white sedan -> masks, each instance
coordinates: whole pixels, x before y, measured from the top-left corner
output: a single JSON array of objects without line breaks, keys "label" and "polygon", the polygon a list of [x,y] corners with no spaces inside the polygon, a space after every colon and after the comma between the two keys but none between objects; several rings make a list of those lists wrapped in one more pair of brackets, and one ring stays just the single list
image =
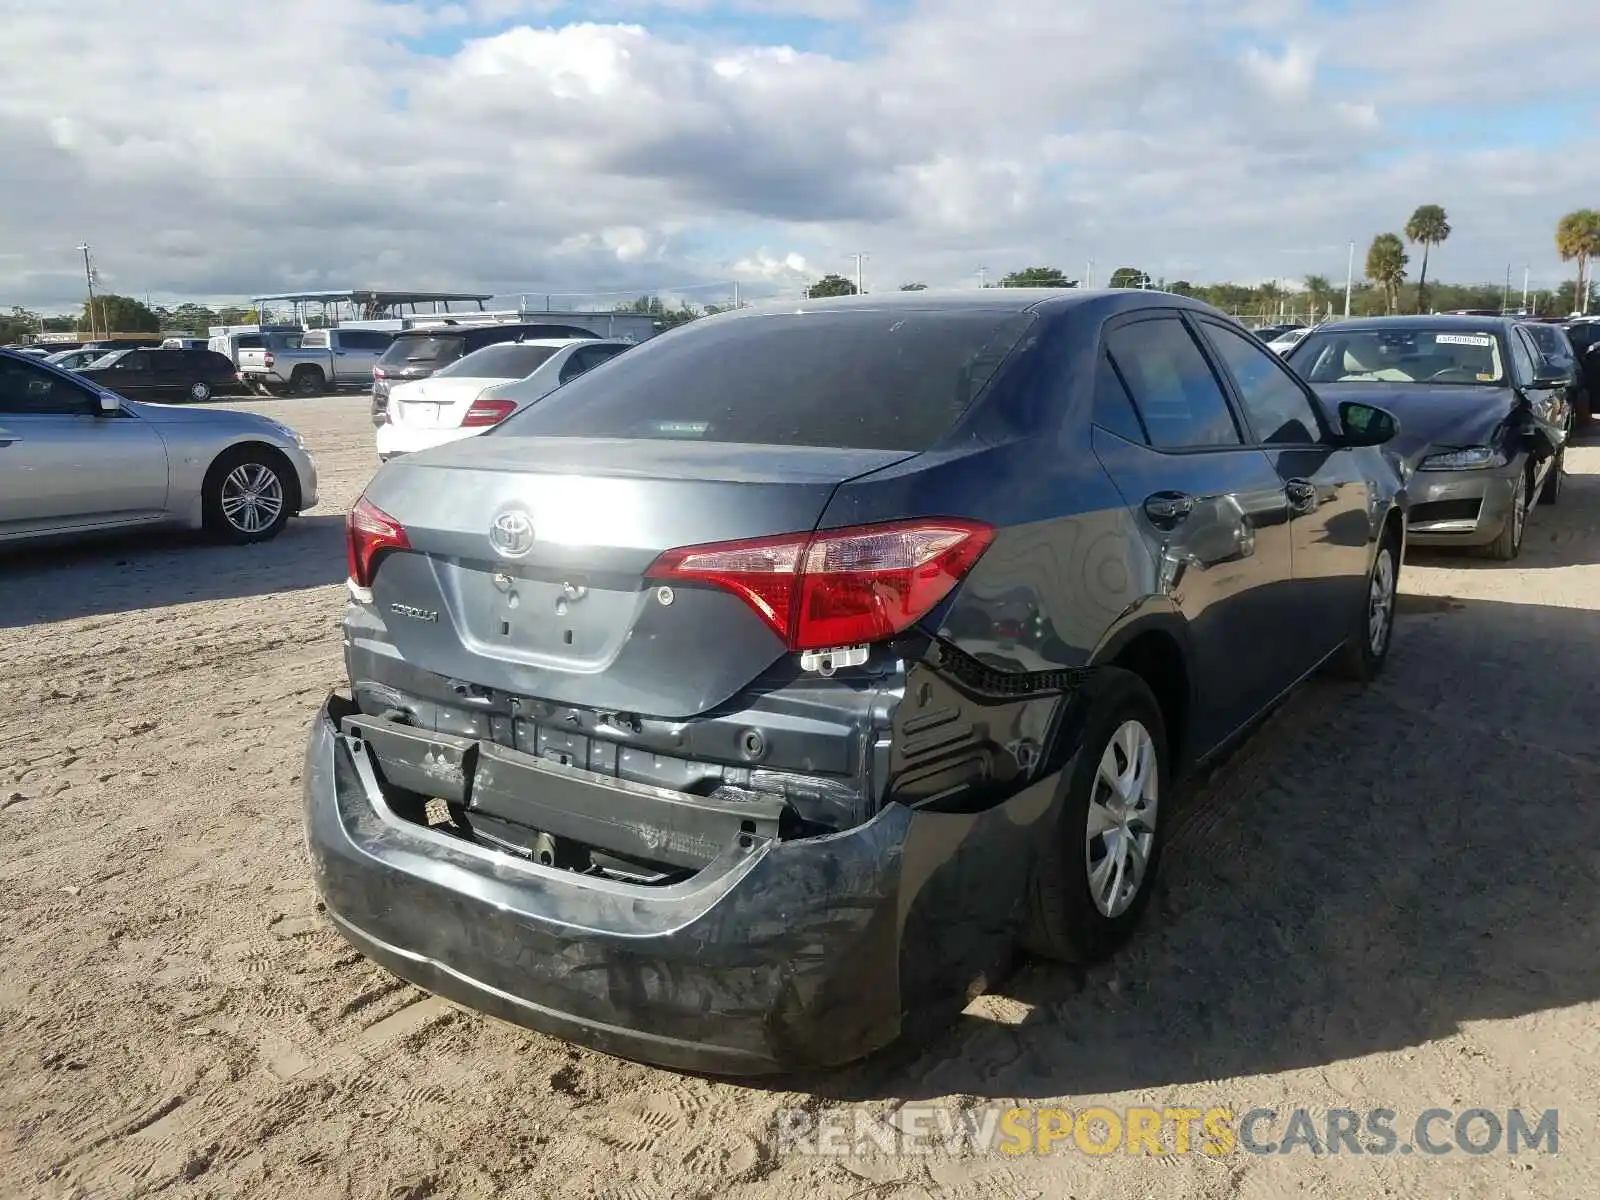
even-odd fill
[{"label": "white sedan", "polygon": [[1285,354],[1300,342],[1311,330],[1308,326],[1286,331],[1267,343],[1268,348],[1281,356]]},{"label": "white sedan", "polygon": [[479,434],[592,368],[630,348],[634,343],[620,339],[576,338],[532,340],[492,344],[463,357],[426,378],[394,387],[389,396],[387,421],[376,430],[378,456],[385,461],[397,455],[411,453]]}]

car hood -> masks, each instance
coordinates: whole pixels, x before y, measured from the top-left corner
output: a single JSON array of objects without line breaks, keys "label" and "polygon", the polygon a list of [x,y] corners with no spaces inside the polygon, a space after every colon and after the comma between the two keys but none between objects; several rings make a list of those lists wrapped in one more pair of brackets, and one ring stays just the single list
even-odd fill
[{"label": "car hood", "polygon": [[294,431],[282,423],[259,414],[226,410],[123,400],[123,406],[144,419],[158,425],[179,425],[204,428],[222,432],[254,433],[282,441],[294,442],[296,437]]},{"label": "car hood", "polygon": [[1318,385],[1316,389],[1334,411],[1344,401],[1376,405],[1393,413],[1398,419],[1401,433],[1386,449],[1413,467],[1432,446],[1463,447],[1489,444],[1520,401],[1512,389],[1468,385],[1420,384],[1386,387],[1381,383]]}]

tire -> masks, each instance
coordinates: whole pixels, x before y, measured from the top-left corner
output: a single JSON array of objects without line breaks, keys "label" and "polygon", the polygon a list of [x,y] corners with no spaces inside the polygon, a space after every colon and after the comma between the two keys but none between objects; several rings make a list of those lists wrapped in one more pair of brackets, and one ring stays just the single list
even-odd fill
[{"label": "tire", "polygon": [[[1063,788],[1051,826],[1044,829],[1029,886],[1021,944],[1030,954],[1059,961],[1088,964],[1108,957],[1130,938],[1154,890],[1167,821],[1161,809],[1168,782],[1168,743],[1161,710],[1151,690],[1137,674],[1109,666],[1096,671],[1082,693],[1087,710],[1081,745],[1063,770]],[[1103,801],[1117,796],[1102,774],[1102,763],[1113,773],[1123,765],[1130,746],[1144,759],[1142,805],[1129,810]],[[1132,833],[1127,843],[1142,850],[1144,866],[1130,893],[1115,894],[1109,906],[1094,891],[1097,883],[1126,887],[1125,866],[1108,868],[1108,879],[1090,865],[1117,861],[1116,842],[1106,835]],[[1092,836],[1089,831],[1091,809],[1102,819],[1120,823]]]},{"label": "tire", "polygon": [[1361,683],[1369,682],[1382,672],[1392,641],[1394,615],[1401,561],[1399,539],[1393,530],[1385,533],[1370,567],[1361,607],[1354,617],[1353,624],[1344,646],[1333,665],[1335,675]]},{"label": "tire", "polygon": [[188,386],[187,397],[191,402],[202,403],[209,401],[212,397],[213,393],[211,386],[204,381],[195,381]]},{"label": "tire", "polygon": [[[1539,495],[1538,503],[1542,505],[1553,505],[1558,504],[1563,486],[1562,479],[1564,468],[1564,448],[1557,452],[1552,461]],[[1568,433],[1569,439],[1572,433],[1569,429]]]},{"label": "tire", "polygon": [[1512,511],[1498,536],[1484,551],[1487,556],[1498,561],[1507,562],[1515,560],[1520,554],[1525,532],[1527,512],[1532,496],[1532,477],[1530,473],[1523,478],[1520,488],[1513,502]]},{"label": "tire", "polygon": [[[270,540],[280,533],[291,515],[291,483],[288,466],[280,456],[264,448],[243,447],[226,452],[213,463],[203,484],[202,503],[204,524],[208,533],[219,540],[234,544],[246,544]],[[248,497],[253,494],[256,498],[252,505]]]},{"label": "tire", "polygon": [[303,397],[313,397],[321,395],[325,388],[325,379],[321,370],[315,367],[299,367],[292,372],[290,383],[290,390],[293,395]]}]

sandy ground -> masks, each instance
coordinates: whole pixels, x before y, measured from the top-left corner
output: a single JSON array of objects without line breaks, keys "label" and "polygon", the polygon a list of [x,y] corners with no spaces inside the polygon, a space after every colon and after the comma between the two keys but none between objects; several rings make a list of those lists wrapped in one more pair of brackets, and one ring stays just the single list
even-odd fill
[{"label": "sandy ground", "polygon": [[[8,1196],[614,1197],[620,1200],[823,1197],[1572,1197],[1594,1194],[1600,1102],[1600,754],[1593,731],[1600,706],[1600,447],[1573,451],[1564,503],[1537,511],[1516,568],[1433,558],[1407,565],[1401,624],[1386,678],[1370,690],[1312,682],[1200,790],[1171,846],[1160,901],[1128,954],[1090,973],[1028,965],[921,1055],[872,1062],[796,1091],[730,1085],[614,1061],[456,1009],[398,982],[347,949],[318,916],[301,846],[299,780],[304,729],[322,693],[340,680],[341,514],[374,466],[364,398],[249,403],[303,429],[324,469],[324,505],[269,546],[229,550],[173,538],[0,558],[0,930],[0,1194]],[[775,1152],[770,1129],[778,1109],[894,1111],[906,1103],[1011,1103],[1396,1109],[1401,1130],[1426,1107],[1561,1110],[1556,1156],[1083,1155],[816,1158]]]}]

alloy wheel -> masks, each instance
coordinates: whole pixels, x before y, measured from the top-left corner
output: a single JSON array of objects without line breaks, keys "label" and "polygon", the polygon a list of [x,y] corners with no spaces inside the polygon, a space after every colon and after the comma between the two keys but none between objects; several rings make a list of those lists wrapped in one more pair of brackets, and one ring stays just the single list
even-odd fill
[{"label": "alloy wheel", "polygon": [[239,532],[247,534],[262,533],[273,525],[285,507],[282,481],[272,469],[261,463],[247,462],[233,469],[225,479],[221,488],[220,505],[224,518]]}]

